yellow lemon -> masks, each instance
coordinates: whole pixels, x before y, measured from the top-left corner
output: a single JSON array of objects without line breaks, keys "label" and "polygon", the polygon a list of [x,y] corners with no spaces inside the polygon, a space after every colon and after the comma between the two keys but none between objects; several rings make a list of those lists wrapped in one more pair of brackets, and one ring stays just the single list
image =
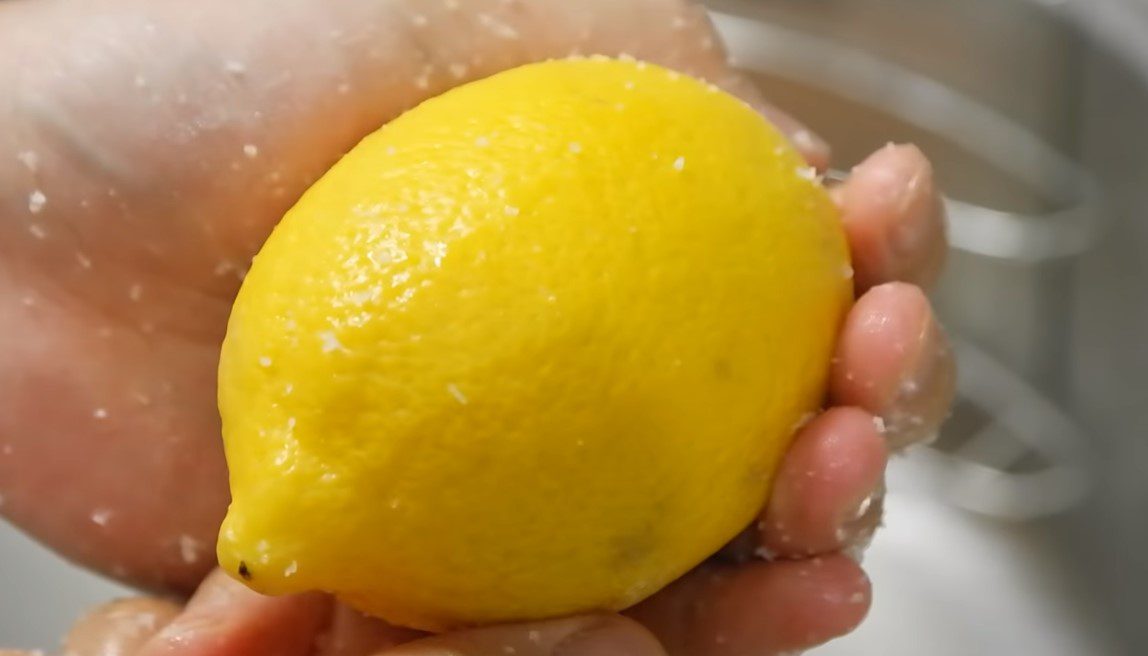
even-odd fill
[{"label": "yellow lemon", "polygon": [[361,610],[403,625],[432,629],[626,607],[641,600],[710,555],[750,522],[767,497],[773,473],[800,418],[820,406],[837,329],[852,296],[846,243],[831,201],[781,135],[742,102],[701,82],[645,63],[598,58],[540,63],[505,72],[431,99],[364,139],[311,188],[281,222],[257,257],[235,303],[222,353],[219,397],[233,498],[217,547],[222,567],[263,593],[327,590]]}]

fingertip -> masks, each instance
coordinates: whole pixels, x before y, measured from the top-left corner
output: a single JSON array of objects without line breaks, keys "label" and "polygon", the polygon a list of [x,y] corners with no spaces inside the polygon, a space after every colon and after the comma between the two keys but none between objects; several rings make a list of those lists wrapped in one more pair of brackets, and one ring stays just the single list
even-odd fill
[{"label": "fingertip", "polygon": [[946,336],[936,320],[929,301],[919,287],[904,283],[887,283],[871,289],[859,298],[846,318],[838,343],[830,378],[830,398],[834,404],[860,407],[883,419],[887,439],[892,446],[899,447],[925,439],[934,433],[945,417],[955,392],[955,367]]},{"label": "fingertip", "polygon": [[729,656],[760,653],[768,654],[807,649],[852,631],[866,616],[871,598],[869,580],[857,564],[841,554],[804,560],[765,562],[758,561],[735,567],[708,565],[694,571],[631,612],[652,628],[671,653],[684,653],[693,656]]},{"label": "fingertip", "polygon": [[796,438],[779,471],[770,500],[759,524],[758,536],[765,553],[789,557],[828,553],[851,544],[872,528],[858,520],[867,514],[882,483],[887,459],[886,445],[870,414],[857,408],[837,407],[827,411],[804,427]]},{"label": "fingertip", "polygon": [[318,594],[309,594],[267,597],[250,590],[219,569],[208,576],[181,613],[140,649],[139,656],[169,656],[180,655],[241,656],[251,654],[275,654],[283,656],[307,656],[316,636],[329,617],[331,604],[329,598]]},{"label": "fingertip", "polygon": [[871,601],[870,580],[855,562],[840,554],[806,560],[760,563],[739,572],[728,580],[705,610],[703,621],[722,648],[711,650],[715,654],[761,653],[755,646],[765,644],[775,651],[790,651],[807,649],[848,633],[857,627],[868,613]]},{"label": "fingertip", "polygon": [[856,285],[860,292],[884,282],[899,280],[927,286],[934,282],[943,265],[947,248],[944,205],[936,186],[932,165],[922,151],[913,144],[896,145],[890,144],[871,155],[854,169],[849,178],[833,193],[842,210],[842,221],[851,246]]},{"label": "fingertip", "polygon": [[79,619],[71,629],[64,640],[65,653],[76,656],[115,654],[133,654],[180,613],[181,608],[172,601],[150,597],[138,597],[113,601],[99,606]]}]

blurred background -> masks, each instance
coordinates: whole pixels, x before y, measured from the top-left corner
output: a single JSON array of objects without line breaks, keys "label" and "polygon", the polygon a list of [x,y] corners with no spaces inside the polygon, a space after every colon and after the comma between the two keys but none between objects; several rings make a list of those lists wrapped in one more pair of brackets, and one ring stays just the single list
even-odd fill
[{"label": "blurred background", "polygon": [[[876,589],[872,615],[857,633],[812,652],[821,656],[1017,654],[1096,656],[1148,653],[1148,461],[1148,135],[1148,0],[714,0],[708,4],[737,64],[755,77],[771,100],[808,123],[835,146],[837,164],[844,169],[887,141],[915,141],[932,158],[949,199],[953,252],[934,300],[957,345],[960,370],[959,399],[952,419],[932,446],[898,458],[892,466],[886,525],[866,557]],[[126,591],[47,555],[5,524],[0,526],[0,634],[20,645],[52,645],[82,608]]]}]

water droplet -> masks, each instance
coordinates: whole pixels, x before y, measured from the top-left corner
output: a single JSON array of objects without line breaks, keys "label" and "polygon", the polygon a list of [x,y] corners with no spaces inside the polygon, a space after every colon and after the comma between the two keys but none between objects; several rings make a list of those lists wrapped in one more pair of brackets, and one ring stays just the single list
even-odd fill
[{"label": "water droplet", "polygon": [[39,240],[43,240],[47,238],[47,231],[42,225],[34,223],[28,226],[28,232],[35,238]]},{"label": "water droplet", "polygon": [[229,60],[224,63],[224,71],[230,74],[238,77],[246,73],[246,67],[242,62],[234,60]]},{"label": "water droplet", "polygon": [[449,64],[448,69],[452,76],[457,79],[461,79],[468,73],[468,67],[464,64],[458,62]]},{"label": "water droplet", "polygon": [[874,416],[872,419],[873,424],[878,433],[884,434],[886,430],[886,425],[883,418],[879,416]]},{"label": "water droplet", "polygon": [[849,264],[845,264],[842,268],[842,274],[845,279],[852,279],[854,275],[854,271],[853,267]]},{"label": "water droplet", "polygon": [[290,577],[294,575],[298,570],[298,566],[297,561],[293,560],[284,568],[283,573],[284,577]]},{"label": "water droplet", "polygon": [[571,142],[568,146],[569,151],[572,153],[577,154],[582,152],[582,145],[578,142]]},{"label": "water droplet", "polygon": [[685,164],[685,160],[684,156],[679,156],[673,161],[672,165],[675,171],[680,171],[684,170]]},{"label": "water droplet", "polygon": [[506,205],[504,208],[504,213],[508,216],[518,216],[520,211],[518,207],[511,205]]},{"label": "water droplet", "polygon": [[41,212],[47,200],[46,196],[40,189],[35,189],[28,195],[28,209],[30,213],[37,214]]},{"label": "water droplet", "polygon": [[106,527],[108,524],[113,513],[107,509],[97,509],[91,513],[90,518],[92,522],[102,527]]},{"label": "water droplet", "polygon": [[93,410],[92,414],[94,418],[99,419],[106,419],[108,416],[108,411],[104,408],[100,407]]},{"label": "water droplet", "polygon": [[253,144],[249,143],[243,146],[243,152],[245,156],[249,158],[253,158],[257,156],[259,151],[257,146]]},{"label": "water droplet", "polygon": [[865,595],[861,592],[857,592],[852,594],[849,598],[849,602],[855,604],[860,604],[864,603],[865,599]]},{"label": "water droplet", "polygon": [[257,359],[260,366],[265,368],[270,367],[272,363],[272,359],[268,356],[261,356]]},{"label": "water droplet", "polygon": [[134,283],[129,287],[128,294],[129,299],[134,302],[138,302],[142,298],[143,286],[139,283]]},{"label": "water droplet", "polygon": [[77,251],[75,255],[77,261],[80,266],[85,269],[90,269],[92,266],[92,262],[90,258],[86,256],[83,252]]}]

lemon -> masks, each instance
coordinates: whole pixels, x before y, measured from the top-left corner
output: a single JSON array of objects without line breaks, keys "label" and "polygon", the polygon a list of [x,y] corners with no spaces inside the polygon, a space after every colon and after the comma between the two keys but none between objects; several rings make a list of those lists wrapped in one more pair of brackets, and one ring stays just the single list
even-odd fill
[{"label": "lemon", "polygon": [[782,136],[742,102],[701,82],[645,63],[600,58],[546,62],[508,71],[431,99],[366,138],[312,187],[281,221],[253,264],[233,309],[222,353],[219,398],[233,498],[217,547],[221,565],[257,591],[276,594],[318,589],[392,622],[429,630],[625,607],[643,599],[717,550],[759,512],[795,425],[821,402],[835,336],[851,297],[847,247],[832,203]]}]

